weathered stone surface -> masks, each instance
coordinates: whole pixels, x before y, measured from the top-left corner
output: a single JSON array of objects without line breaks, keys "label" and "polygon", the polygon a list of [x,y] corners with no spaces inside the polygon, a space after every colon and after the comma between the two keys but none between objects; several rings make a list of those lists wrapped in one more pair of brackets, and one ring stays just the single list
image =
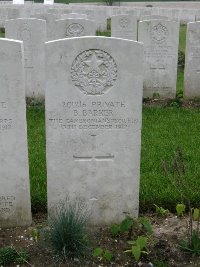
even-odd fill
[{"label": "weathered stone surface", "polygon": [[42,14],[37,14],[31,15],[31,18],[41,19],[46,21],[46,33],[47,31],[46,36],[47,40],[45,41],[48,41],[53,40],[54,36],[55,26],[55,22],[57,18],[58,20],[58,16],[54,15],[56,14],[44,13],[40,13]]},{"label": "weathered stone surface", "polygon": [[137,41],[137,18],[131,15],[117,15],[111,17],[111,36],[120,38],[133,40]]},{"label": "weathered stone surface", "polygon": [[48,188],[48,207],[49,215],[53,214],[55,207],[59,201],[64,199],[68,193],[71,198],[77,195],[86,200],[92,208],[91,224],[108,224],[112,222],[120,222],[125,215],[138,216],[140,169],[141,112],[142,104],[143,66],[143,45],[132,41],[113,38],[99,37],[81,37],[54,41],[46,44],[47,61],[46,76],[47,74],[46,110],[47,156]]},{"label": "weathered stone surface", "polygon": [[56,20],[55,25],[54,37],[53,40],[65,38],[77,37],[84,36],[95,36],[96,34],[96,27],[95,22],[91,20],[81,19],[64,19],[60,20]]},{"label": "weathered stone surface", "polygon": [[179,32],[179,22],[158,20],[153,20],[151,21],[143,21],[139,22],[138,39],[139,41],[144,43],[145,65],[144,90],[144,97],[153,97],[154,95],[158,96],[158,95],[162,98],[174,98],[176,95],[176,84],[177,74],[178,54]]},{"label": "weathered stone surface", "polygon": [[24,80],[23,56],[22,47],[22,42],[5,39],[0,39],[0,88],[1,92],[0,103],[0,172],[0,227],[13,227],[31,224],[31,212],[30,195],[29,182],[28,159],[26,123],[25,95]]},{"label": "weathered stone surface", "polygon": [[24,66],[25,70],[25,82],[26,96],[39,98],[44,97],[45,87],[45,56],[44,49],[46,38],[46,21],[42,20],[31,18],[33,19],[23,19],[7,20],[5,24],[5,31],[6,37],[11,39],[22,40],[24,44],[24,58],[25,62]]},{"label": "weathered stone surface", "polygon": [[185,97],[189,98],[200,97],[200,56],[199,58],[200,52],[200,22],[195,22],[191,23],[188,23],[187,27],[186,46],[185,61],[184,82],[184,93]]}]

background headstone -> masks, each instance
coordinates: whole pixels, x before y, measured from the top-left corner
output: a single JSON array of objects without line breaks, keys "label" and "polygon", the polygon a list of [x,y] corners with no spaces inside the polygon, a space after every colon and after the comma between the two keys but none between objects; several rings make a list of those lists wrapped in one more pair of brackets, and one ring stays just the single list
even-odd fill
[{"label": "background headstone", "polygon": [[177,74],[178,54],[179,32],[179,22],[158,20],[153,20],[151,21],[143,21],[139,22],[138,39],[140,42],[144,43],[145,66],[144,89],[144,97],[148,97],[152,98],[153,96],[158,95],[162,98],[174,98],[176,95],[176,84]]},{"label": "background headstone", "polygon": [[23,19],[7,20],[5,24],[5,33],[6,37],[11,39],[22,40],[24,44],[24,58],[25,64],[24,62],[25,74],[25,82],[26,96],[40,98],[44,97],[45,87],[45,53],[44,49],[46,38],[46,21],[32,18],[33,19]]},{"label": "background headstone", "polygon": [[117,15],[111,17],[111,36],[120,38],[133,40],[137,41],[137,18],[131,15]]},{"label": "background headstone", "polygon": [[0,103],[0,182],[0,227],[11,227],[27,225],[31,224],[31,213],[30,190],[29,181],[28,158],[26,120],[25,98],[24,77],[22,42],[10,40],[2,38],[0,41],[0,88],[1,92]]},{"label": "background headstone", "polygon": [[13,4],[22,4],[23,5],[24,4],[24,0],[13,0]]},{"label": "background headstone", "polygon": [[91,20],[81,19],[63,19],[61,20],[57,20],[55,21],[54,40],[58,39],[75,37],[86,36],[95,36],[96,34],[96,26],[95,22]]},{"label": "background headstone", "polygon": [[54,0],[44,0],[44,5],[53,5],[54,4]]},{"label": "background headstone", "polygon": [[186,44],[185,62],[184,81],[184,93],[185,97],[189,98],[200,97],[200,22],[194,22],[192,23],[188,23],[187,27]]},{"label": "background headstone", "polygon": [[76,13],[69,13],[67,14],[63,14],[61,15],[61,19],[70,19],[68,18],[73,19],[71,18],[76,19],[87,19],[88,18],[86,14]]},{"label": "background headstone", "polygon": [[143,51],[142,44],[121,39],[101,37],[79,37],[46,43],[47,63],[46,73],[47,77],[46,92],[46,117],[47,151],[48,195],[48,206],[49,216],[53,214],[55,206],[69,194],[72,198],[77,195],[87,201],[92,207],[91,223],[98,224],[109,224],[113,222],[121,222],[125,215],[138,216],[140,172],[141,120],[143,73]]},{"label": "background headstone", "polygon": [[31,15],[32,19],[33,18],[41,19],[46,21],[46,31],[47,31],[46,35],[47,41],[53,40],[54,36],[55,28],[55,22],[57,18],[58,20],[58,16],[54,14],[46,13],[41,13],[43,14],[39,14]]},{"label": "background headstone", "polygon": [[159,15],[146,15],[144,16],[143,16],[139,19],[142,20],[153,20],[157,19],[162,20],[169,20],[169,18],[165,16]]}]

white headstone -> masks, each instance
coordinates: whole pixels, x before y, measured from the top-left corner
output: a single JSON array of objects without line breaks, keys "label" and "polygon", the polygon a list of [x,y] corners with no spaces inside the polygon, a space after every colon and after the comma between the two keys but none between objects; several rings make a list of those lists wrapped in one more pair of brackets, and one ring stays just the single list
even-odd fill
[{"label": "white headstone", "polygon": [[100,7],[94,9],[94,18],[97,25],[97,30],[102,31],[107,31],[107,19],[109,18],[106,13],[105,10],[101,10],[98,8]]},{"label": "white headstone", "polygon": [[0,88],[1,92],[0,103],[0,172],[0,227],[12,227],[32,224],[31,223],[31,213],[30,192],[29,181],[28,158],[26,120],[25,97],[23,58],[23,46],[22,42],[2,38],[0,41]]},{"label": "white headstone", "polygon": [[158,20],[156,19],[161,20],[169,20],[169,18],[165,16],[159,15],[146,15],[144,16],[143,16],[139,19],[142,20],[156,20],[154,19]]},{"label": "white headstone", "polygon": [[193,23],[188,23],[187,27],[186,44],[185,61],[184,82],[184,93],[185,97],[189,98],[200,97],[200,44],[200,22],[191,22]]},{"label": "white headstone", "polygon": [[122,38],[124,39],[137,40],[137,18],[131,15],[117,15],[111,17],[111,36],[114,37]]},{"label": "white headstone", "polygon": [[96,34],[96,27],[95,22],[91,20],[81,19],[65,19],[61,20],[56,20],[55,25],[54,36],[54,40],[58,39],[75,37],[86,36],[95,36]]},{"label": "white headstone", "polygon": [[44,0],[44,5],[53,5],[54,4],[54,0]]},{"label": "white headstone", "polygon": [[47,157],[48,187],[48,209],[50,216],[53,214],[55,206],[68,195],[72,197],[78,195],[92,206],[91,224],[108,224],[112,222],[120,222],[125,215],[138,216],[140,172],[141,122],[143,73],[143,49],[142,44],[132,41],[114,38],[98,37],[81,37],[48,42],[46,46],[47,59],[46,72],[47,76],[46,107]]},{"label": "white headstone", "polygon": [[13,0],[13,4],[19,4],[23,5],[24,4],[24,0]]},{"label": "white headstone", "polygon": [[86,14],[74,13],[69,13],[67,14],[63,14],[61,15],[61,19],[70,19],[68,18],[73,19],[71,18],[76,19],[87,19],[87,15]]},{"label": "white headstone", "polygon": [[47,33],[46,35],[47,41],[53,40],[54,38],[55,26],[55,22],[57,18],[58,17],[54,14],[46,13],[43,13],[39,14],[31,15],[32,19],[33,18],[41,19],[46,21],[46,29]]},{"label": "white headstone", "polygon": [[179,32],[179,23],[177,22],[157,20],[150,21],[143,21],[139,22],[138,39],[139,41],[144,43],[145,65],[144,90],[144,97],[148,97],[152,98],[154,95],[158,96],[158,95],[162,98],[174,98],[176,95],[176,84],[177,74],[178,54]]},{"label": "white headstone", "polygon": [[44,97],[45,87],[45,53],[44,49],[46,38],[46,21],[32,18],[33,19],[23,19],[7,20],[5,24],[5,33],[6,37],[11,39],[22,40],[24,43],[24,58],[25,62],[24,66],[25,70],[25,82],[26,96],[40,98]]}]

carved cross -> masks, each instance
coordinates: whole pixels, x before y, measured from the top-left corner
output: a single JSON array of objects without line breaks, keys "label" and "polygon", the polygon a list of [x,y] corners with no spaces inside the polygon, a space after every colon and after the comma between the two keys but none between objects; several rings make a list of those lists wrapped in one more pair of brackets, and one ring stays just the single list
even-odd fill
[{"label": "carved cross", "polygon": [[91,134],[92,138],[93,136],[93,141],[91,143],[91,152],[87,154],[83,155],[73,155],[73,159],[76,161],[113,161],[114,157],[115,156],[110,153],[103,154],[99,154],[97,153],[95,148],[96,148],[94,144],[95,142],[96,135],[95,134]]}]

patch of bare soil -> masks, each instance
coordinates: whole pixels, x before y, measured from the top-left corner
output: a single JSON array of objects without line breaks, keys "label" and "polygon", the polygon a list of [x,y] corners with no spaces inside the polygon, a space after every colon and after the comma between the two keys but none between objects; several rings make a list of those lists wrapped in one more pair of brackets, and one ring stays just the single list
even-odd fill
[{"label": "patch of bare soil", "polygon": [[[87,257],[81,260],[77,259],[71,262],[63,263],[59,262],[54,256],[51,250],[40,239],[37,243],[34,239],[32,232],[38,226],[46,227],[47,223],[46,214],[36,214],[33,219],[33,224],[29,227],[19,227],[8,229],[0,229],[0,247],[13,246],[18,250],[23,249],[29,253],[30,259],[27,264],[20,265],[14,264],[8,266],[29,266],[40,267],[44,266],[49,267],[61,267],[68,266],[72,267],[77,266],[90,267],[95,266],[99,267],[108,266],[120,267],[124,266],[157,267],[187,267],[200,266],[200,260],[198,257],[194,258],[180,250],[179,244],[181,240],[186,238],[188,217],[180,218],[171,214],[164,218],[160,218],[150,214],[147,216],[151,221],[153,228],[153,237],[154,243],[150,248],[150,254],[142,257],[139,263],[136,263],[131,254],[125,253],[125,250],[130,249],[130,245],[127,243],[129,239],[127,234],[115,237],[111,237],[110,227],[98,227],[89,229],[90,244],[91,250]],[[96,247],[100,247],[105,250],[109,250],[114,255],[110,263],[100,258],[93,258],[92,253]],[[135,229],[133,232],[132,240],[135,240],[142,233]],[[150,264],[156,260],[157,258],[157,263],[153,265]]]}]

